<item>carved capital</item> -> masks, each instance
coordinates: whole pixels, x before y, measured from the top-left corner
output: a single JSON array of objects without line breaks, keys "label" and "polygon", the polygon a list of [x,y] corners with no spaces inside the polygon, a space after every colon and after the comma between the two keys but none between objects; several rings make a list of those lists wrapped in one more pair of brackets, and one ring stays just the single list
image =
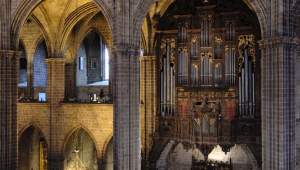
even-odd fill
[{"label": "carved capital", "polygon": [[286,47],[294,49],[297,48],[299,41],[299,39],[295,37],[276,37],[272,38],[265,39],[258,41],[259,46],[261,50],[263,50],[269,48]]},{"label": "carved capital", "polygon": [[21,51],[17,51],[5,50],[0,50],[0,57],[12,58],[19,59],[20,56],[22,52]]}]

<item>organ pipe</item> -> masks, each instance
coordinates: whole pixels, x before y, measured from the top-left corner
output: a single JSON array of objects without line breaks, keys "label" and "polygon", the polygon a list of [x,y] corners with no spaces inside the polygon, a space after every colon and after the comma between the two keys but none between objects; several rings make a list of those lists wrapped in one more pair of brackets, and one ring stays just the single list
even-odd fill
[{"label": "organ pipe", "polygon": [[255,83],[254,77],[255,79],[254,72],[254,64],[252,60],[251,62],[251,56],[249,56],[249,49],[247,48],[243,50],[243,54],[244,60],[243,64],[241,68],[241,73],[239,77],[239,106],[240,116],[243,117],[253,118],[254,117],[255,109],[255,86],[254,81]]},{"label": "organ pipe", "polygon": [[236,76],[235,71],[235,46],[230,46],[232,47],[227,46],[225,47],[226,51],[225,65],[225,69],[226,67],[225,72],[226,86],[234,86],[235,84],[235,74]]},{"label": "organ pipe", "polygon": [[211,36],[210,31],[211,33],[211,15],[202,15],[201,18],[202,18],[201,25],[201,46],[204,47],[210,47],[211,45]]},{"label": "organ pipe", "polygon": [[162,64],[161,77],[161,115],[164,116],[172,116],[174,115],[175,91],[174,93],[175,82],[175,78],[174,74],[175,70],[174,68],[174,64],[172,60],[174,54],[172,54],[173,49],[175,45],[171,43],[176,43],[173,41],[167,41],[163,40],[162,43],[164,42],[167,44],[164,46],[162,45],[163,48],[160,50],[165,51],[165,54],[161,60]]}]

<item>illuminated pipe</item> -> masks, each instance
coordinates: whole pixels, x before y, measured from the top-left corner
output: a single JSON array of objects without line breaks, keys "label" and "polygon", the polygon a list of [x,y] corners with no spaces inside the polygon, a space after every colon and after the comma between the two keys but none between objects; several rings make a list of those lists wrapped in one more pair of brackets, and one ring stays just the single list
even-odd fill
[{"label": "illuminated pipe", "polygon": [[[244,60],[245,66],[245,102],[246,106],[250,106],[249,105],[249,63],[248,52],[245,48],[244,53],[245,51],[245,62]],[[248,108],[246,107],[246,116],[248,116]]]},{"label": "illuminated pipe", "polygon": [[164,101],[164,73],[162,70],[161,75],[161,113],[162,115],[160,116],[164,116],[164,109],[163,105]]},{"label": "illuminated pipe", "polygon": [[234,79],[233,84],[235,85],[236,74],[235,67],[235,58],[236,60],[235,55],[235,50],[233,50],[233,73]]},{"label": "illuminated pipe", "polygon": [[244,68],[242,68],[242,75],[241,73],[242,77],[242,89],[241,87],[242,91],[241,89],[242,94],[241,92],[242,98],[242,103],[241,101],[242,105],[242,116],[246,115],[245,114],[244,111],[245,107],[244,109],[245,105],[245,78],[244,71],[245,73]]},{"label": "illuminated pipe", "polygon": [[239,112],[241,118],[242,116],[242,79],[240,75],[239,77]]},{"label": "illuminated pipe", "polygon": [[166,61],[167,75],[166,73],[167,77],[167,90],[166,88],[167,92],[166,90],[167,96],[166,94],[167,98],[166,100],[167,108],[167,113],[169,113],[169,105],[168,105],[170,101],[170,87],[169,89],[170,85],[170,75],[169,77],[170,73],[170,46],[167,46],[167,63]]},{"label": "illuminated pipe", "polygon": [[249,114],[252,118],[253,105],[252,100],[252,89],[253,91],[252,82],[252,63],[250,60],[249,65],[249,76],[248,74],[249,78]]},{"label": "illuminated pipe", "polygon": [[255,73],[252,73],[252,85],[253,83],[252,87],[253,85],[252,96],[253,100],[252,98],[253,105],[253,109],[251,110],[253,110],[252,117],[256,116],[255,115],[255,108],[256,104],[255,103]]}]

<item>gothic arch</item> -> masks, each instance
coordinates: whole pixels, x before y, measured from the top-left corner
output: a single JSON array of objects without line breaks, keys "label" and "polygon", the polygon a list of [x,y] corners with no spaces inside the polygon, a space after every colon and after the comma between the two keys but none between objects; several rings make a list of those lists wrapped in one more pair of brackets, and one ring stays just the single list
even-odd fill
[{"label": "gothic arch", "polygon": [[39,126],[33,123],[30,123],[26,125],[19,131],[18,137],[18,141],[19,140],[21,136],[29,127],[33,127],[34,128],[39,132],[41,132],[44,138],[46,143],[48,143],[47,140],[48,142],[46,135],[45,137],[45,133],[40,129],[42,128],[39,128]]},{"label": "gothic arch", "polygon": [[78,125],[74,127],[69,130],[66,134],[63,140],[61,148],[61,155],[64,155],[64,150],[65,152],[66,145],[68,141],[71,136],[75,131],[80,129],[81,128],[89,134],[95,144],[95,146],[97,151],[97,155],[98,159],[101,155],[101,149],[100,149],[96,139],[92,132],[86,127],[83,125]]},{"label": "gothic arch", "polygon": [[76,44],[75,50],[78,51],[78,49],[80,45],[86,37],[88,35],[92,32],[94,31],[97,34],[103,39],[105,44],[109,47],[111,47],[110,45],[112,44],[108,44],[108,42],[106,38],[102,33],[100,30],[95,27],[91,26],[91,27],[86,28],[84,32],[79,36],[77,41]]},{"label": "gothic arch", "polygon": [[[24,0],[17,8],[17,9],[14,14],[11,22],[10,31],[12,36],[13,34],[12,41],[12,47],[14,50],[18,50],[18,47],[20,32],[23,25],[30,14],[34,9],[36,7],[41,3],[44,1],[42,0],[30,0],[26,1]],[[107,4],[107,2],[102,0],[93,0],[99,7],[103,13],[112,31],[113,22],[113,18],[111,10]]]}]

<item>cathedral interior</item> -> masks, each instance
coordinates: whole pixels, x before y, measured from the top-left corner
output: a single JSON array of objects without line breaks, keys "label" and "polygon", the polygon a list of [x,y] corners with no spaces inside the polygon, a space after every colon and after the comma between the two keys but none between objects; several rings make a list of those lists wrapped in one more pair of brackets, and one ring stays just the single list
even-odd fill
[{"label": "cathedral interior", "polygon": [[0,0],[0,115],[0,170],[189,170],[300,170],[300,47],[300,24],[300,0],[105,0]]}]

